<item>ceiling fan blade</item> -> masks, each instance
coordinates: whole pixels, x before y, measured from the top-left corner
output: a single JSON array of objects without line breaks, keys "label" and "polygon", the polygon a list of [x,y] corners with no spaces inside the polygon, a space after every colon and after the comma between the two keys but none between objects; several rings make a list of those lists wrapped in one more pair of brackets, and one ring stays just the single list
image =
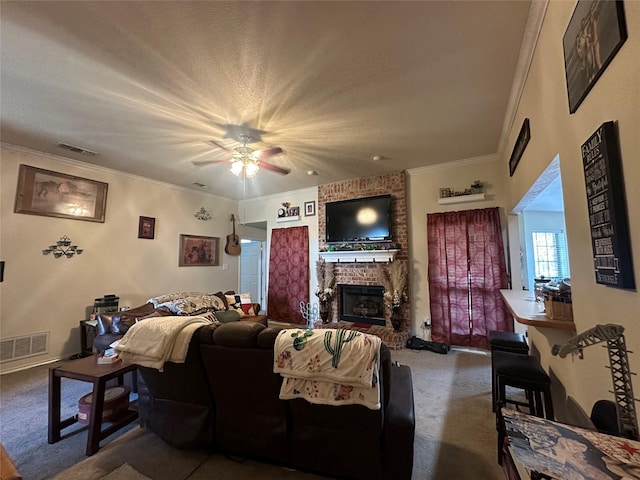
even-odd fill
[{"label": "ceiling fan blade", "polygon": [[263,161],[259,161],[259,167],[263,169],[275,172],[284,175],[290,174],[291,170],[286,168],[276,166]]},{"label": "ceiling fan blade", "polygon": [[225,159],[223,160],[210,160],[196,161],[192,161],[192,164],[199,166],[212,164],[219,163],[225,163],[229,162],[229,159]]},{"label": "ceiling fan blade", "polygon": [[215,146],[221,149],[230,153],[234,153],[235,152],[231,149],[213,140],[208,141]]},{"label": "ceiling fan blade", "polygon": [[268,158],[275,155],[279,154],[283,152],[282,148],[278,147],[275,147],[271,148],[254,152],[254,156],[258,159],[261,159]]}]

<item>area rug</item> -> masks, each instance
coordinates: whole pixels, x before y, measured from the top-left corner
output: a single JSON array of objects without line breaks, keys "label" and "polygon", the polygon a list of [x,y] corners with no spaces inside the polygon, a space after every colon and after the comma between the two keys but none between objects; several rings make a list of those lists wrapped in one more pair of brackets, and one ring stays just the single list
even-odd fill
[{"label": "area rug", "polygon": [[150,478],[140,473],[128,464],[125,463],[113,471],[109,474],[103,477],[102,480],[151,480]]}]

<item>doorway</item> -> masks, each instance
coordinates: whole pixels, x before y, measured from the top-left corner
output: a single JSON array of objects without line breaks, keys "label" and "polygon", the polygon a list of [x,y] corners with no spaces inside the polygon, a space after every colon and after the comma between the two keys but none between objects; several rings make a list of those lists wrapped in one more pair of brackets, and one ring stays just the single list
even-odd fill
[{"label": "doorway", "polygon": [[265,305],[266,292],[264,278],[265,264],[264,255],[265,241],[242,239],[241,244],[242,248],[240,258],[240,292],[245,293],[247,292],[251,294],[252,302],[261,304],[261,309],[264,310]]}]

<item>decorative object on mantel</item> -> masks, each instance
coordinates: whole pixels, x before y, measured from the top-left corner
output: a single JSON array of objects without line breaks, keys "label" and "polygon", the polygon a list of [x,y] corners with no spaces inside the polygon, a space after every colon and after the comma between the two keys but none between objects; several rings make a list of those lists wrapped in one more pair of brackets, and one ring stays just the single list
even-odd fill
[{"label": "decorative object on mantel", "polygon": [[288,217],[299,217],[300,212],[300,208],[298,207],[292,207],[290,206],[290,202],[284,202],[281,204],[283,208],[279,208],[278,212],[278,216],[279,218]]},{"label": "decorative object on mantel", "polygon": [[209,212],[202,206],[199,210],[195,212],[194,217],[200,220],[205,221],[211,220],[213,218],[210,212]]},{"label": "decorative object on mantel", "polygon": [[407,291],[407,287],[408,271],[406,262],[401,260],[393,260],[386,269],[382,264],[377,266],[379,278],[384,288],[383,299],[385,307],[390,311],[390,318],[394,331],[399,332],[402,326],[402,320],[400,311],[403,303],[408,300]]},{"label": "decorative object on mantel", "polygon": [[451,188],[439,188],[439,198],[446,198],[462,196],[471,195],[482,193],[483,183],[479,180],[475,180],[470,187],[460,191],[455,190]]},{"label": "decorative object on mantel", "polygon": [[334,244],[321,248],[321,252],[348,251],[374,251],[400,249],[400,245],[396,243],[386,242],[377,242],[375,243],[356,243]]},{"label": "decorative object on mantel", "polygon": [[71,239],[65,235],[58,240],[55,245],[51,245],[46,249],[42,250],[42,255],[48,255],[52,253],[55,258],[59,258],[65,256],[68,258],[72,258],[75,254],[79,255],[83,253],[83,249],[79,249],[77,245],[71,245]]},{"label": "decorative object on mantel", "polygon": [[[302,317],[306,320],[306,324],[307,328],[312,329],[318,317],[318,305],[304,302],[300,302],[300,310]],[[323,323],[329,323],[323,321]]]},{"label": "decorative object on mantel", "polygon": [[316,260],[316,271],[318,284],[315,293],[318,298],[320,303],[319,308],[322,323],[329,323],[328,319],[332,300],[335,292],[334,290],[336,279],[334,273],[334,264],[328,264],[323,260]]}]

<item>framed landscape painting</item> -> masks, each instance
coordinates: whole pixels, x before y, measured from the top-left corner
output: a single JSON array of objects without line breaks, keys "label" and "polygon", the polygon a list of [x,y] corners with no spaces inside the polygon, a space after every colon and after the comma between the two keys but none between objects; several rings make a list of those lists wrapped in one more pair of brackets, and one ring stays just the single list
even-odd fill
[{"label": "framed landscape painting", "polygon": [[179,266],[219,266],[219,237],[214,237],[180,234],[180,243]]},{"label": "framed landscape painting", "polygon": [[563,38],[564,59],[570,113],[574,113],[610,63],[627,38],[623,0],[608,1],[592,0],[579,0],[577,4]]},{"label": "framed landscape painting", "polygon": [[106,200],[108,184],[84,178],[56,172],[21,164],[19,170],[14,212],[28,214],[90,221],[104,223],[105,217]]}]

